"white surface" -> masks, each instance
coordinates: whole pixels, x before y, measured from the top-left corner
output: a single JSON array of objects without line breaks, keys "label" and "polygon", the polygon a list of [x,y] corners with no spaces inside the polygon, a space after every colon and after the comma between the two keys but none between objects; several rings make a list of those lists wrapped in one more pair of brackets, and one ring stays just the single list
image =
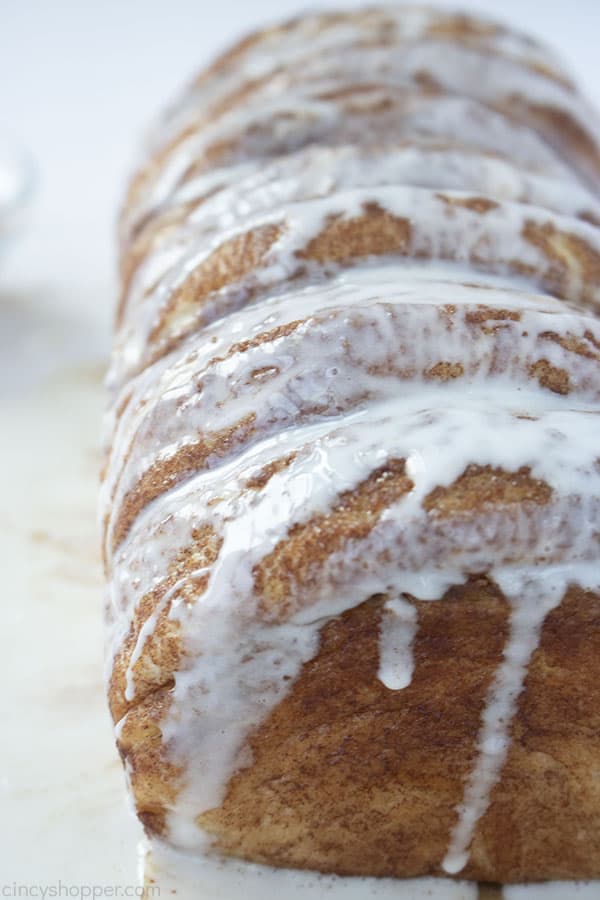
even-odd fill
[{"label": "white surface", "polygon": [[[122,778],[112,747],[99,680],[101,668],[100,583],[93,521],[96,457],[94,450],[102,402],[99,386],[77,370],[33,392],[24,404],[9,395],[15,387],[78,360],[96,359],[106,354],[114,292],[113,225],[125,178],[144,125],[191,72],[244,29],[298,10],[298,4],[273,0],[243,0],[146,2],[58,3],[3,0],[0,4],[0,127],[32,149],[40,171],[40,189],[28,236],[0,266],[0,356],[4,370],[0,390],[4,405],[1,450],[3,536],[0,561],[4,577],[2,633],[3,725],[0,747],[0,883],[135,884],[137,827],[124,813]],[[557,44],[594,101],[600,106],[600,75],[597,68],[597,37],[600,32],[600,2],[503,0],[502,17]],[[501,5],[490,0],[477,6],[493,14]]]},{"label": "white surface", "polygon": [[[165,894],[173,890],[183,899],[212,900],[270,900],[277,897],[286,900],[321,900],[324,896],[329,900],[478,900],[478,886],[470,882],[433,878],[408,879],[402,882],[386,878],[343,878],[315,873],[280,869],[271,869],[259,865],[240,863],[234,860],[192,859],[162,847],[154,847],[151,860],[147,862],[147,877],[155,880]],[[522,900],[547,900],[525,896]],[[560,900],[572,900],[569,896]]]},{"label": "white surface", "polygon": [[14,882],[22,886],[83,885],[137,884],[136,847],[139,829],[127,809],[120,763],[114,752],[102,685],[100,604],[102,592],[95,514],[98,469],[97,430],[103,402],[99,366],[73,369],[2,404],[3,440],[0,445],[0,470],[2,474],[2,562],[3,584],[2,635],[2,725],[0,751],[0,893]]}]

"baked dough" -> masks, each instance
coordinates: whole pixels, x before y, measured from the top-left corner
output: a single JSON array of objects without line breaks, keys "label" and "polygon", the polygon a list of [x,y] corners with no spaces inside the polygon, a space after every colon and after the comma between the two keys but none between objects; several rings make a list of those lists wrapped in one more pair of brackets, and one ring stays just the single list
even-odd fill
[{"label": "baked dough", "polygon": [[248,37],[196,78],[161,120],[129,189],[121,218],[121,290],[112,365],[102,505],[108,596],[107,684],[111,711],[136,810],[148,833],[196,854],[215,851],[257,862],[348,875],[409,877],[436,874],[498,882],[600,878],[600,448],[600,122],[552,54],[533,40],[489,22],[418,7],[385,8],[306,16]]}]

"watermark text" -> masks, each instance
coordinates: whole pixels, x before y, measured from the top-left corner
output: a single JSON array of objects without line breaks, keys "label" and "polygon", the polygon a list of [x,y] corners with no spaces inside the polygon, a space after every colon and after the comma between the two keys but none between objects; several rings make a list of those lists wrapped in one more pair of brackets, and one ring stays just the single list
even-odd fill
[{"label": "watermark text", "polygon": [[11,882],[7,883],[0,883],[0,898],[33,898],[33,900],[57,900],[57,898],[67,898],[67,900],[103,900],[107,898],[114,900],[118,898],[141,898],[160,898],[160,888],[156,885],[140,886],[142,885],[108,883],[100,884],[66,883],[60,880],[51,884]]}]

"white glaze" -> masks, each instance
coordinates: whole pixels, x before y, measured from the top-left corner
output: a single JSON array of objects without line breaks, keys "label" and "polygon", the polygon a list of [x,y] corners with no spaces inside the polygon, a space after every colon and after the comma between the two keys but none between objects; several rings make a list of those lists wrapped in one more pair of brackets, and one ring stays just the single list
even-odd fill
[{"label": "white glaze", "polygon": [[[341,56],[340,50],[351,48],[354,53],[360,43],[371,45],[384,35],[386,40],[401,43],[428,38],[435,26],[452,24],[456,16],[443,10],[406,5],[401,8],[390,6],[353,12],[343,21],[327,20],[323,14],[301,16],[285,31],[275,30],[263,35],[261,41],[238,54],[233,64],[207,76],[198,84],[192,84],[161,120],[155,131],[152,147],[161,146],[194,111],[201,107],[209,108],[245,81],[264,77],[288,65],[302,67],[311,53],[318,58],[326,58],[333,48]],[[525,66],[541,66],[568,82],[569,76],[555,54],[528,37],[493,24],[494,29],[470,39],[469,43],[489,53],[496,53]]]},{"label": "white glaze", "polygon": [[[197,856],[174,850],[158,840],[140,846],[141,878],[149,887],[160,887],[161,895],[173,893],[182,900],[237,900],[242,895],[249,900],[260,900],[282,896],[296,900],[322,900],[323,896],[336,900],[439,900],[483,900],[484,895],[475,883],[444,878],[393,879],[328,876],[312,872],[272,868],[217,856]],[[570,882],[562,881],[524,885],[504,885],[499,894],[500,900],[597,900],[600,882]]]},{"label": "white glaze", "polygon": [[[481,95],[490,103],[499,102],[503,93],[528,97],[573,111],[573,104],[580,102],[570,89],[535,70],[536,66],[563,79],[568,78],[555,58],[529,39],[523,40],[505,32],[480,36],[465,43],[430,35],[430,28],[453,18],[439,11],[391,10],[358,14],[353,21],[322,28],[322,18],[313,18],[310,26],[301,25],[284,34],[274,33],[237,58],[232,66],[190,90],[163,120],[150,145],[153,151],[170,143],[176,135],[200,120],[210,121],[224,99],[239,89],[240,85],[269,77],[260,90],[244,97],[243,107],[254,104],[260,108],[271,91],[291,91],[285,73],[293,74],[295,87],[300,82],[335,78],[340,85],[373,78],[377,71],[377,58],[391,56],[400,84],[416,72],[428,72],[440,83],[461,93]],[[485,69],[484,77],[473,77],[465,60]],[[587,108],[583,113],[584,125],[592,118]],[[381,70],[389,77],[391,65],[385,64]],[[339,52],[344,47],[352,47],[351,53]],[[337,52],[330,53],[333,45]]]},{"label": "white glaze", "polygon": [[391,690],[400,690],[411,683],[414,667],[412,644],[417,631],[417,612],[415,606],[401,597],[397,597],[386,601],[380,625],[380,661],[378,673],[378,677],[385,686]]},{"label": "white glaze", "polygon": [[[549,332],[585,340],[586,333],[600,337],[595,319],[564,312],[552,300],[485,286],[478,288],[418,280],[403,287],[377,279],[373,272],[368,284],[342,282],[327,292],[313,289],[276,299],[268,307],[248,307],[234,320],[248,338],[306,315],[308,324],[287,337],[277,337],[222,361],[220,356],[237,335],[231,331],[232,318],[225,318],[206,331],[214,338],[190,355],[175,356],[174,365],[159,364],[146,391],[147,378],[142,376],[111,440],[120,457],[128,459],[123,468],[107,479],[105,489],[117,502],[111,507],[113,523],[125,495],[151,465],[175,455],[186,444],[214,434],[253,413],[256,424],[270,432],[294,422],[326,415],[398,392],[419,392],[429,371],[441,361],[461,365],[468,382],[485,380],[494,368],[520,385],[529,381],[530,367],[542,358],[570,373],[573,394],[592,400],[597,398],[598,361],[568,353],[558,344],[544,338]],[[520,322],[504,321],[500,329],[486,333],[468,324],[468,319],[489,305],[519,312]],[[440,313],[440,306],[450,302],[459,309],[452,315]],[[302,361],[308,356],[317,361],[308,371]],[[372,366],[382,367],[379,374],[368,370]],[[256,371],[265,373],[260,379],[252,376]],[[185,416],[176,413],[184,407]]]},{"label": "white glaze", "polygon": [[[525,169],[577,183],[549,146],[527,127],[470,99],[445,95],[438,97],[388,88],[378,88],[372,102],[379,100],[390,103],[390,112],[370,114],[357,108],[353,116],[345,114],[343,106],[334,100],[319,100],[303,97],[276,97],[260,104],[258,113],[244,107],[228,114],[213,125],[184,139],[145,188],[143,198],[128,211],[123,224],[124,237],[143,218],[166,201],[190,175],[190,168],[213,146],[232,143],[224,164],[230,166],[255,157],[260,164],[271,157],[290,153],[315,143],[333,146],[352,144],[363,146],[394,143],[440,144],[450,142],[511,159]],[[276,130],[272,125],[274,117],[278,123]]]},{"label": "white glaze", "polygon": [[[150,575],[167,572],[169,563],[189,541],[193,528],[210,521],[225,541],[200,604],[175,604],[171,613],[186,636],[187,660],[178,674],[170,710],[162,728],[178,765],[185,762],[187,775],[170,828],[172,839],[180,846],[201,846],[203,837],[193,822],[199,812],[218,804],[249,729],[260,722],[316,648],[322,623],[376,593],[410,593],[421,599],[437,599],[449,585],[463,582],[467,572],[491,571],[516,562],[534,577],[536,566],[545,559],[566,560],[570,580],[580,583],[579,567],[598,552],[594,531],[600,521],[600,475],[595,468],[597,417],[573,401],[565,411],[556,411],[556,398],[541,391],[514,392],[497,384],[470,390],[466,399],[458,389],[428,388],[347,415],[343,426],[330,419],[316,425],[297,426],[248,448],[229,462],[200,472],[141,513],[119,553],[120,603],[129,595],[129,601],[114,617],[124,630]],[[291,584],[289,624],[261,620],[251,602],[253,567],[280,541],[295,522],[307,521],[389,458],[405,458],[414,489],[385,513],[367,538],[326,559],[317,577],[302,586],[298,598]],[[521,520],[492,513],[466,522],[432,520],[423,510],[422,501],[435,486],[453,483],[470,461],[514,471],[525,465],[554,490],[549,509],[523,511]],[[251,472],[290,450],[301,451],[287,469],[271,478],[260,492],[242,490]],[[138,589],[128,586],[132,575],[147,573]],[[524,411],[537,417],[534,421],[514,417]],[[390,557],[384,564],[377,559],[383,547]],[[493,412],[488,409],[491,395],[497,399]],[[240,664],[247,656],[253,656],[252,664]],[[451,407],[453,393],[461,406]],[[471,437],[465,448],[464,433]]]},{"label": "white glaze", "polygon": [[[324,875],[314,872],[279,869],[211,856],[199,857],[175,851],[160,842],[154,841],[142,850],[142,870],[148,885],[159,885],[162,896],[173,891],[182,900],[238,900],[242,896],[248,900],[268,900],[280,896],[292,900],[321,900],[324,896],[333,900],[431,900],[478,900],[478,885],[464,881],[434,878],[409,879],[400,882],[396,879],[352,878]],[[535,895],[529,898],[526,894],[524,900],[539,900]]]},{"label": "white glaze", "polygon": [[[286,209],[252,217],[242,228],[234,228],[210,240],[183,244],[186,251],[146,297],[141,289],[130,298],[124,321],[117,335],[111,380],[117,386],[147,363],[166,342],[194,327],[201,311],[203,324],[236,310],[258,289],[262,303],[268,293],[302,271],[309,280],[317,280],[341,267],[307,262],[297,256],[323,231],[328,218],[336,215],[348,221],[363,214],[365,205],[376,204],[392,216],[410,221],[412,231],[400,256],[416,256],[470,263],[469,270],[506,274],[515,273],[514,260],[529,268],[528,283],[536,287],[545,284],[555,265],[545,252],[524,236],[524,228],[531,223],[541,229],[548,228],[573,235],[589,246],[591,251],[600,253],[599,230],[592,225],[524,204],[502,203],[482,214],[463,205],[476,198],[469,193],[457,191],[438,192],[423,188],[388,187],[347,189],[321,199],[287,205]],[[206,297],[200,308],[175,314],[151,343],[150,338],[169,305],[173,294],[194,270],[209,258],[214,250],[236,236],[267,225],[283,225],[284,229],[258,267],[249,274]],[[583,302],[581,277],[575,265],[570,275],[557,290],[562,299]],[[600,288],[589,279],[585,285],[589,305],[596,309],[600,296]],[[348,261],[347,265],[358,265],[365,260],[359,257]],[[463,267],[463,279],[469,279]]]},{"label": "white glaze", "polygon": [[328,195],[343,188],[407,184],[422,187],[473,191],[501,201],[514,201],[540,206],[566,215],[595,217],[600,221],[600,208],[592,195],[577,184],[516,168],[506,160],[476,150],[447,146],[442,149],[414,143],[398,148],[362,148],[350,146],[330,147],[312,146],[277,159],[270,164],[261,159],[210,172],[196,178],[174,191],[172,197],[157,210],[157,214],[178,212],[208,196],[201,204],[185,215],[173,236],[169,229],[154,238],[153,250],[143,261],[128,292],[127,302],[131,303],[148,291],[181,259],[190,245],[198,242],[202,233],[207,239],[234,227],[258,212],[284,208],[287,203]]},{"label": "white glaze", "polygon": [[[320,20],[309,18],[286,33],[264,38],[273,53],[244,50],[226,73],[193,87],[168,117],[155,150],[192,124],[191,132],[149,175],[123,220],[124,251],[163,215],[180,219],[155,234],[127,289],[110,378],[114,404],[107,420],[111,457],[102,495],[109,588],[107,675],[119,657],[142,598],[153,590],[159,597],[126,660],[124,701],[135,702],[148,638],[164,613],[178,626],[183,652],[161,729],[169,760],[184,773],[167,823],[170,842],[195,853],[211,846],[196,819],[221,801],[232,773],[253,763],[246,739],[280,701],[318,648],[322,625],[374,595],[384,595],[378,676],[389,690],[402,690],[412,681],[418,613],[408,597],[434,602],[473,574],[484,573],[501,588],[511,608],[509,637],[483,712],[475,762],[467,780],[443,865],[452,875],[463,870],[478,821],[486,812],[509,749],[511,722],[546,618],[572,584],[597,590],[600,483],[597,445],[600,387],[597,279],[578,260],[574,242],[600,254],[600,231],[583,219],[598,216],[598,171],[582,144],[533,113],[538,106],[570,114],[597,148],[600,136],[597,120],[571,86],[535,67],[557,68],[537,46],[501,31],[461,43],[432,37],[429,29],[439,13],[376,11],[357,24],[327,26],[314,44],[322,49],[352,48],[340,64],[330,52],[306,54],[306,41]],[[256,572],[293,529],[327,513],[391,460],[403,460],[411,488],[382,510],[367,535],[343,542],[299,577],[288,576],[283,603],[268,600],[257,587]],[[515,472],[526,468],[549,489],[549,500],[444,517],[426,507],[432,490],[452,485],[471,464]],[[384,258],[307,265],[301,255],[333,217],[349,222],[372,204],[411,225],[404,247]],[[281,225],[281,233],[257,268],[205,297],[201,308],[170,309],[171,297],[222,243],[265,225]],[[130,522],[118,541],[121,513],[142,478],[203,442],[215,445],[199,462],[178,472]],[[166,578],[197,530],[208,526],[222,542],[215,562],[166,588]],[[200,125],[200,119],[247,79],[270,77],[242,101]],[[213,171],[192,172],[207,150],[220,141],[234,142]],[[551,388],[539,374],[541,365],[563,375],[563,387]],[[286,465],[255,488],[251,480],[285,457]],[[527,238],[530,225],[553,238],[546,249]],[[253,430],[238,437],[220,435],[252,417]],[[435,79],[441,91],[417,85],[423,70]],[[388,43],[379,39],[391,19],[399,29]],[[196,600],[179,589],[201,577]],[[455,370],[448,383],[438,383],[440,365]],[[338,91],[347,86],[362,86],[348,98]],[[365,28],[371,46],[355,46]],[[379,100],[391,104],[391,111],[371,109]],[[552,244],[555,233],[574,241]]]},{"label": "white glaze", "polygon": [[[297,69],[287,61],[284,70],[271,77],[264,85],[244,97],[242,115],[238,107],[223,116],[229,121],[241,122],[249,115],[255,115],[272,96],[277,96],[284,92],[297,98],[317,97],[338,87],[366,83],[394,86],[416,85],[424,73],[439,88],[448,93],[470,97],[494,109],[505,111],[529,127],[537,128],[544,139],[586,169],[570,141],[565,141],[543,122],[536,122],[532,115],[532,106],[568,111],[577,125],[590,133],[591,139],[597,141],[600,135],[594,113],[579,95],[548,77],[502,56],[442,39],[429,38],[412,41],[399,51],[398,46],[357,46],[352,53],[345,56],[317,54],[312,47],[310,56],[303,58]],[[191,120],[199,119],[206,134],[212,134],[206,123],[213,120],[205,106],[191,108]]]},{"label": "white glaze", "polygon": [[231,227],[235,222],[253,212],[283,205],[287,202],[328,194],[338,186],[380,185],[399,183],[435,188],[479,191],[498,200],[520,201],[572,215],[599,210],[593,195],[572,180],[568,182],[512,165],[510,161],[474,148],[446,146],[442,149],[414,141],[405,147],[310,146],[269,162],[261,159],[211,171],[185,182],[169,196],[161,212],[208,197],[186,217],[186,224],[216,230]]}]

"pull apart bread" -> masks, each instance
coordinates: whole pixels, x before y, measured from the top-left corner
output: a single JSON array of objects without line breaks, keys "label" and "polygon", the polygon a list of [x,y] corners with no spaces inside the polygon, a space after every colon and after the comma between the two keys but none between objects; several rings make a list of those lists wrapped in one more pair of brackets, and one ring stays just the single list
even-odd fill
[{"label": "pull apart bread", "polygon": [[350,875],[409,877],[432,873],[498,882],[600,878],[600,121],[550,52],[529,38],[485,21],[416,6],[305,16],[245,38],[193,81],[150,136],[145,159],[130,184],[121,219],[121,290],[112,365],[102,506],[108,597],[107,685],[117,738],[137,812],[148,833],[195,854],[211,851],[271,865]]}]

